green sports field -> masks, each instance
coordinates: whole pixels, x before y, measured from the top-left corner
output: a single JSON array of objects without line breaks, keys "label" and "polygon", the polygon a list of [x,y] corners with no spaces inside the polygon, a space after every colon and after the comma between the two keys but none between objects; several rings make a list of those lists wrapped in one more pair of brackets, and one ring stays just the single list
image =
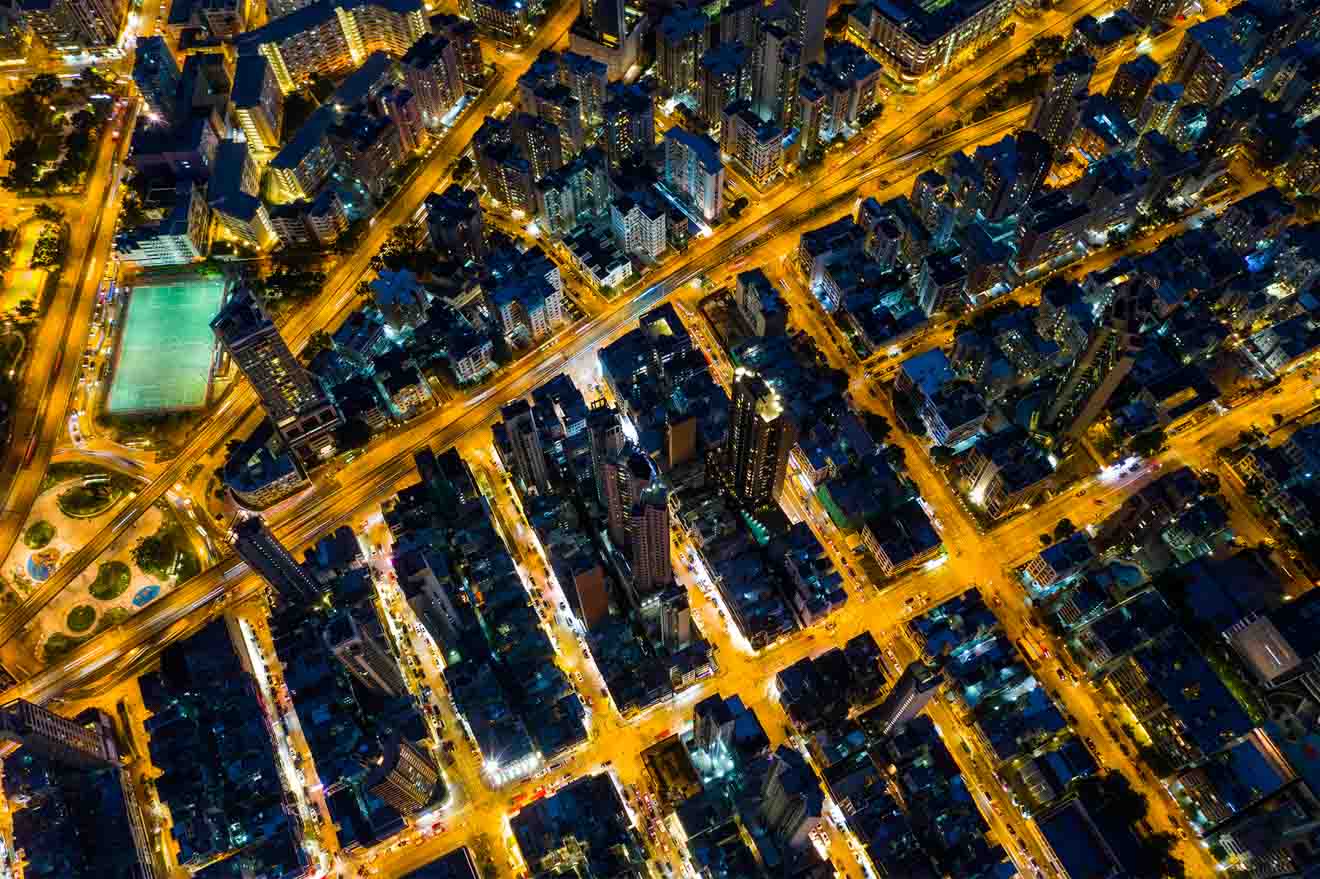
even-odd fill
[{"label": "green sports field", "polygon": [[137,286],[131,292],[107,409],[111,413],[144,413],[195,408],[205,403],[214,338],[209,323],[218,311],[225,285],[221,279],[198,278],[173,283]]}]

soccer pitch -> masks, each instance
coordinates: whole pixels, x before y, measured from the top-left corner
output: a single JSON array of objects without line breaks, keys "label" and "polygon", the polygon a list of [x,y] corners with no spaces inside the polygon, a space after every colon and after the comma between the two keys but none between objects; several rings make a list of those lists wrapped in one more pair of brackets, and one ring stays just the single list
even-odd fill
[{"label": "soccer pitch", "polygon": [[209,324],[219,308],[224,290],[224,281],[217,278],[197,278],[175,283],[138,286],[131,291],[107,408],[111,414],[156,412],[197,408],[205,402],[214,340]]}]

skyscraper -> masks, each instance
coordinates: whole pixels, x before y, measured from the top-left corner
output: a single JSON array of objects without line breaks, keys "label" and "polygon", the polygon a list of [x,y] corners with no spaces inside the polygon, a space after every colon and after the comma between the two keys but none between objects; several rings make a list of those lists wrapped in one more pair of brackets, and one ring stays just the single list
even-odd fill
[{"label": "skyscraper", "polygon": [[1180,83],[1165,82],[1155,86],[1145,100],[1136,121],[1135,128],[1140,132],[1157,131],[1165,135],[1169,134],[1175,120],[1178,109],[1182,103],[1184,88]]},{"label": "skyscraper", "polygon": [[632,577],[630,592],[634,605],[639,605],[673,581],[671,556],[668,490],[661,481],[653,481],[642,492],[632,508],[629,531]]},{"label": "skyscraper", "polygon": [[720,146],[706,135],[690,133],[674,125],[664,134],[664,181],[671,189],[684,198],[708,221],[715,219],[724,211],[725,168],[720,158]]},{"label": "skyscraper", "polygon": [[403,815],[415,814],[429,804],[435,795],[440,778],[439,768],[433,759],[419,747],[406,739],[395,737],[385,743],[382,757],[366,780],[365,788]]},{"label": "skyscraper", "polygon": [[483,54],[476,26],[472,21],[448,14],[435,14],[430,17],[431,30],[434,34],[447,38],[454,47],[458,75],[465,87],[479,88],[486,78]]},{"label": "skyscraper", "polygon": [[128,5],[126,0],[22,0],[16,5],[25,24],[53,50],[78,49],[95,49],[113,46],[117,41],[126,19]]},{"label": "skyscraper", "polygon": [[425,34],[411,46],[400,62],[400,69],[405,84],[417,96],[424,122],[429,127],[438,127],[450,109],[465,95],[466,87],[461,76],[456,42],[439,34]]},{"label": "skyscraper", "polygon": [[920,661],[914,661],[906,667],[890,692],[876,709],[877,726],[886,737],[896,728],[914,719],[934,696],[943,679],[941,674]]},{"label": "skyscraper", "polygon": [[1115,104],[1129,122],[1136,123],[1160,73],[1160,65],[1148,55],[1138,55],[1135,59],[1123,64],[1118,68],[1106,94]]},{"label": "skyscraper", "polygon": [[750,96],[752,91],[752,69],[750,63],[750,51],[740,42],[720,44],[710,49],[701,57],[699,66],[700,92],[700,113],[703,120],[711,127],[721,124],[725,107]]},{"label": "skyscraper", "polygon": [[782,744],[772,755],[771,767],[766,775],[761,789],[761,812],[767,828],[781,841],[791,848],[800,848],[808,844],[810,834],[822,821],[824,798],[814,774],[800,753]]},{"label": "skyscraper", "polygon": [[284,98],[273,70],[265,57],[258,55],[241,56],[236,63],[234,83],[230,93],[230,110],[233,125],[241,130],[254,151],[273,152],[279,150],[284,114]]},{"label": "skyscraper", "polygon": [[643,84],[626,85],[620,81],[609,84],[607,99],[602,110],[604,127],[606,152],[611,169],[617,168],[621,163],[646,154],[654,146],[655,138],[654,113],[654,94]]},{"label": "skyscraper", "polygon": [[457,184],[452,184],[442,193],[433,193],[426,198],[428,232],[433,247],[463,263],[480,260],[486,254],[484,215],[477,192],[463,188]]},{"label": "skyscraper", "polygon": [[530,164],[515,144],[513,127],[506,120],[488,116],[473,137],[472,145],[480,178],[491,198],[513,210],[534,211],[535,194]]},{"label": "skyscraper", "polygon": [[133,71],[133,80],[151,112],[158,114],[163,119],[172,119],[180,81],[180,71],[172,53],[162,37],[153,36],[138,39],[136,47]]},{"label": "skyscraper", "polygon": [[798,108],[798,86],[802,73],[802,46],[784,29],[775,25],[767,25],[761,33],[759,49],[760,55],[754,92],[755,107],[762,119],[780,125],[786,129],[792,127]]},{"label": "skyscraper", "polygon": [[1035,132],[1057,149],[1065,147],[1071,140],[1080,117],[1082,104],[1089,93],[1090,82],[1096,66],[1095,58],[1083,53],[1077,53],[1057,63],[1053,68],[1044,93],[1037,97],[1026,127]]},{"label": "skyscraper", "polygon": [[709,753],[713,751],[730,751],[736,722],[735,707],[741,708],[741,697],[733,696],[727,699],[715,693],[697,703],[693,710],[693,745],[695,749]]},{"label": "skyscraper", "polygon": [[698,64],[708,47],[708,19],[700,10],[679,8],[671,12],[662,19],[656,31],[656,52],[659,82],[665,93],[671,96],[694,92],[698,85]]},{"label": "skyscraper", "polygon": [[1087,348],[1073,364],[1044,419],[1056,433],[1075,440],[1093,423],[1134,363],[1141,344],[1135,295],[1120,295],[1112,303],[1101,324],[1093,330]]},{"label": "skyscraper", "polygon": [[1183,100],[1185,104],[1199,103],[1212,108],[1228,96],[1235,82],[1245,73],[1245,48],[1235,40],[1229,16],[1220,16],[1194,25],[1185,32],[1176,55],[1171,64],[1170,81],[1182,84],[1185,90]]},{"label": "skyscraper", "polygon": [[75,767],[92,768],[114,765],[118,759],[111,726],[99,718],[96,723],[88,725],[55,714],[40,706],[25,700],[18,700],[0,709],[0,739],[18,743],[62,764]]},{"label": "skyscraper", "polygon": [[300,465],[311,464],[329,457],[334,451],[334,431],[342,422],[342,417],[315,377],[298,362],[250,288],[243,287],[234,292],[211,323],[211,327],[221,345],[251,383],[275,428]]},{"label": "skyscraper", "polygon": [[269,530],[261,516],[253,515],[238,519],[233,530],[234,549],[243,560],[275,589],[285,602],[310,604],[320,596],[321,590],[316,583]]},{"label": "skyscraper", "polygon": [[828,0],[790,0],[792,12],[791,24],[797,42],[802,48],[802,65],[819,62],[824,57],[824,41],[829,5]]},{"label": "skyscraper", "polygon": [[626,25],[624,7],[624,0],[582,0],[582,14],[584,18],[589,15],[591,27],[600,42],[606,47],[615,48],[622,44],[626,35]]},{"label": "skyscraper", "polygon": [[631,546],[631,537],[633,529],[632,511],[646,489],[651,486],[656,477],[654,462],[644,453],[629,444],[607,459],[604,466],[602,480],[606,496],[607,524],[609,535],[616,547],[627,555]]},{"label": "skyscraper", "polygon": [[790,451],[796,441],[797,430],[792,418],[785,412],[779,394],[755,373],[739,368],[735,373],[732,408],[728,433],[722,452],[723,471],[730,488],[742,503],[753,509],[768,506],[774,502],[784,482]]},{"label": "skyscraper", "polygon": [[523,112],[514,115],[513,120],[514,141],[527,161],[533,180],[538,180],[563,166],[565,153],[558,126],[545,119]]},{"label": "skyscraper", "polygon": [[617,412],[611,407],[601,404],[590,409],[587,425],[597,500],[606,505],[608,496],[604,481],[606,462],[623,448],[626,440]]},{"label": "skyscraper", "polygon": [[392,696],[403,695],[406,691],[403,678],[398,664],[388,647],[383,629],[369,604],[363,604],[338,615],[325,629],[324,636],[327,645],[344,668],[368,688]]},{"label": "skyscraper", "polygon": [[541,433],[533,409],[526,399],[518,399],[502,408],[501,412],[502,424],[497,426],[496,443],[506,464],[527,489],[543,494],[549,491],[549,472]]}]

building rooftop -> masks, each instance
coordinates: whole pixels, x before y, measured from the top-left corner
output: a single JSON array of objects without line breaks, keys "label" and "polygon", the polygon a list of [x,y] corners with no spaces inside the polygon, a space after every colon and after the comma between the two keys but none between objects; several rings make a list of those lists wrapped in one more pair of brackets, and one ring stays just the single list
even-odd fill
[{"label": "building rooftop", "polygon": [[960,27],[968,20],[992,4],[995,0],[960,0],[940,5],[919,2],[915,0],[867,0],[850,13],[865,23],[873,13],[881,15],[922,45],[931,45],[948,33]]}]

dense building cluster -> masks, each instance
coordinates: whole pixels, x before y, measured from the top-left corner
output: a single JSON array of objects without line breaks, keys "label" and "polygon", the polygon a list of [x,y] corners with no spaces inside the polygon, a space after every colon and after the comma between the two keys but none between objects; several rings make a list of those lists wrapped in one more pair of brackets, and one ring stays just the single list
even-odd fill
[{"label": "dense building cluster", "polygon": [[[795,879],[1314,877],[1320,860],[1320,377],[1320,37],[1314,0],[1243,0],[1232,5],[1133,0],[1123,8],[1002,0],[569,1],[460,0],[454,15],[422,0],[164,0],[15,0],[0,11],[0,60],[15,60],[7,160],[42,167],[4,177],[16,203],[40,190],[51,204],[3,204],[3,373],[41,377],[41,403],[0,398],[13,431],[2,590],[6,698],[0,705],[0,874],[18,879],[316,879],[324,876]],[[127,355],[129,316],[156,329],[144,386],[195,354],[212,412],[112,413],[98,385]],[[143,289],[213,299],[197,351],[144,304]],[[109,484],[93,460],[133,487],[93,516],[67,512]],[[68,651],[35,652],[48,604]],[[22,300],[39,248],[55,279]],[[135,518],[168,516],[179,527],[136,533]],[[61,360],[86,347],[76,388]]]}]

